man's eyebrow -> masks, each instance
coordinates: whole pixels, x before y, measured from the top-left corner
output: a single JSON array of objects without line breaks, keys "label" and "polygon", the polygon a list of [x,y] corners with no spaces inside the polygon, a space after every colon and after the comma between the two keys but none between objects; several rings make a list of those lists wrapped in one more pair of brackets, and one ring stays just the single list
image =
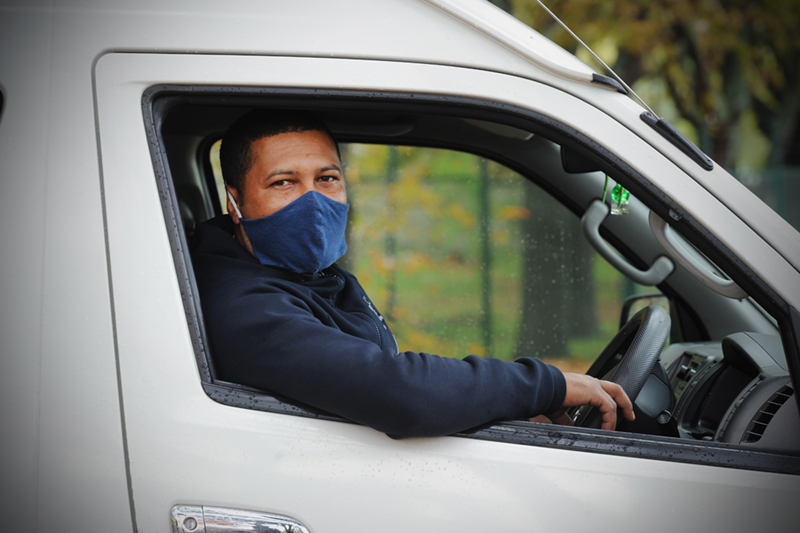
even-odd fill
[{"label": "man's eyebrow", "polygon": [[285,170],[279,169],[270,173],[267,177],[267,179],[269,179],[275,176],[280,175],[292,175],[296,174],[296,172],[291,170]]},{"label": "man's eyebrow", "polygon": [[[284,175],[294,175],[298,172],[292,170],[277,169],[268,175],[266,179],[270,179],[275,176]],[[342,168],[334,164],[319,168],[318,172],[325,172],[333,170],[343,173]]]}]

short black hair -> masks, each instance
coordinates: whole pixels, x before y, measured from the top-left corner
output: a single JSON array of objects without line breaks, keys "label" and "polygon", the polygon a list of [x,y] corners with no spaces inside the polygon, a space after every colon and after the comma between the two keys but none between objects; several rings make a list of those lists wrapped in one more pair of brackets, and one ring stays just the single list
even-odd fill
[{"label": "short black hair", "polygon": [[299,133],[309,131],[320,131],[325,133],[330,137],[336,148],[338,154],[339,148],[331,132],[325,123],[315,115],[304,111],[288,110],[254,109],[245,114],[230,126],[223,137],[220,149],[220,160],[223,177],[226,183],[235,188],[241,195],[246,175],[253,162],[252,143],[263,138],[286,133]]}]

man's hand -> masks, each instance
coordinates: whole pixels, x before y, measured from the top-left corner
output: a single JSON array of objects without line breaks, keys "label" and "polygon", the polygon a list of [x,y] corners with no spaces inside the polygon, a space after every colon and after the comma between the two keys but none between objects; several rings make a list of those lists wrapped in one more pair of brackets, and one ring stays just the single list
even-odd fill
[{"label": "man's hand", "polygon": [[[587,404],[599,409],[601,413],[603,422],[601,428],[608,430],[614,430],[616,426],[617,414],[617,408],[621,408],[626,419],[633,421],[635,417],[632,404],[624,390],[617,384],[607,381],[602,381],[586,375],[564,372],[567,386],[566,396],[561,410],[547,416],[554,423],[565,425],[572,425],[572,421],[565,412],[567,408],[582,406]],[[532,421],[542,421],[537,417]]]}]

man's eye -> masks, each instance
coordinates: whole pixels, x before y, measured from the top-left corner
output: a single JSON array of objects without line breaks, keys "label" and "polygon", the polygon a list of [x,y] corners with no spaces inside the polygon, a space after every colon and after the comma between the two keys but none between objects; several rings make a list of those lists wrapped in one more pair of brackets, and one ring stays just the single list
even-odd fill
[{"label": "man's eye", "polygon": [[324,175],[326,176],[322,176],[318,179],[321,181],[326,182],[338,181],[338,176],[330,175]]},{"label": "man's eye", "polygon": [[276,187],[281,187],[286,185],[290,182],[289,181],[284,179],[285,180],[278,180],[272,183],[271,186]]}]

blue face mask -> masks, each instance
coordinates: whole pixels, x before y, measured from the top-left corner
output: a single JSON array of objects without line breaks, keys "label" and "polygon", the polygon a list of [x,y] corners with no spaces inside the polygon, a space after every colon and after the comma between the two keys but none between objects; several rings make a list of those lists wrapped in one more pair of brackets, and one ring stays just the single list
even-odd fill
[{"label": "blue face mask", "polygon": [[262,265],[281,267],[300,273],[310,273],[319,271],[330,266],[346,252],[345,229],[349,204],[343,204],[315,191],[310,191],[271,215],[255,219],[243,219],[235,201],[229,191],[228,195],[237,213],[255,254]]}]

